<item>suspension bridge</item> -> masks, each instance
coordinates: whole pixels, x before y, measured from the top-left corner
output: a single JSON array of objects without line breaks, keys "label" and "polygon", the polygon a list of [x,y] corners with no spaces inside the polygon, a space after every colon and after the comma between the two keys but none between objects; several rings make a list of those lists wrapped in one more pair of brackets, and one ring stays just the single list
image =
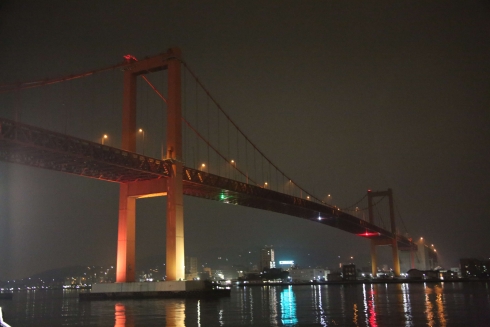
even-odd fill
[{"label": "suspension bridge", "polygon": [[[166,262],[168,280],[184,280],[184,264],[183,195],[191,196],[280,213],[312,221],[348,232],[370,240],[373,275],[377,270],[376,245],[391,245],[395,275],[400,275],[399,249],[410,251],[417,248],[411,239],[398,233],[395,223],[392,191],[369,192],[363,197],[368,199],[368,219],[358,218],[355,213],[359,209],[356,204],[344,210],[330,204],[303,188],[269,159],[231,119],[182,58],[180,49],[174,47],[165,53],[140,60],[128,55],[123,63],[75,75],[0,86],[0,94],[12,94],[69,82],[108,71],[123,70],[122,123],[120,146],[109,145],[107,134],[95,139],[71,135],[67,129],[68,114],[61,121],[66,122],[60,132],[26,123],[18,114],[14,119],[0,118],[0,160],[11,163],[52,170],[120,184],[119,216],[117,254],[117,282],[131,282],[135,280],[135,235],[136,199],[155,196],[167,196],[167,227]],[[145,144],[145,129],[138,129],[138,83],[143,83],[159,100],[167,114],[157,123],[161,142],[151,148]],[[389,198],[391,229],[376,225],[374,212],[376,197]],[[160,85],[149,80],[149,73],[161,73]],[[163,146],[166,140],[166,152]]]}]

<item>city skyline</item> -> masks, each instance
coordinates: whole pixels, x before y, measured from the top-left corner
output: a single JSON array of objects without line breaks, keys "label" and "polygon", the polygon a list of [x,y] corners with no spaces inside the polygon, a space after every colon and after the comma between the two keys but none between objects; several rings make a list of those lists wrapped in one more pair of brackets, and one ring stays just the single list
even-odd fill
[{"label": "city skyline", "polygon": [[[309,191],[343,208],[363,197],[368,189],[379,190],[393,189],[398,212],[412,238],[423,237],[437,246],[440,263],[449,269],[465,257],[489,257],[490,242],[485,234],[489,227],[487,204],[490,193],[490,158],[487,150],[490,138],[489,83],[488,6],[478,2],[462,4],[455,1],[427,4],[379,2],[375,5],[338,3],[252,2],[234,6],[224,3],[193,5],[173,1],[132,5],[109,1],[96,5],[30,1],[2,4],[0,29],[2,84],[61,76],[115,64],[129,53],[141,58],[166,51],[171,46],[181,46],[186,61],[237,123],[269,157]],[[117,235],[117,210],[118,188],[115,184],[0,162],[0,274],[0,281],[72,264],[115,262]],[[291,248],[332,262],[339,257],[369,258],[368,240],[335,229],[285,215],[188,197],[184,199],[186,253],[198,257],[219,250],[224,258],[247,248],[273,244],[278,248]],[[108,87],[95,82],[107,81],[94,75],[92,81],[58,87],[43,99],[27,94],[0,95],[1,118],[16,118],[60,131],[63,121],[70,121],[70,132],[79,126],[95,140],[117,146],[115,133],[120,127],[120,102]],[[150,198],[138,202],[137,257],[165,254],[165,198]],[[145,125],[140,140],[146,152],[151,152],[152,130]],[[140,101],[149,108],[153,101],[143,90]],[[116,71],[106,79],[121,80]],[[50,110],[65,105],[72,111]],[[156,117],[150,108],[146,115]],[[152,120],[143,116],[141,122]]]}]

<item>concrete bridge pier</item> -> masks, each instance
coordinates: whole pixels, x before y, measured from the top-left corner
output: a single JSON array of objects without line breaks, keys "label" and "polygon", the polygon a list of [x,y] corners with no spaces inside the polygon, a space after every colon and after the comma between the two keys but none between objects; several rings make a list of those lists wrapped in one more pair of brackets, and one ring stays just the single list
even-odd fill
[{"label": "concrete bridge pier", "polygon": [[184,266],[185,262],[184,249],[183,192],[182,136],[181,89],[181,65],[180,58],[181,54],[179,49],[173,49],[173,53],[178,57],[168,60],[168,98],[167,103],[168,107],[167,124],[167,159],[172,159],[172,171],[167,186],[167,223],[166,264],[167,280],[176,281],[185,279],[185,271]]}]

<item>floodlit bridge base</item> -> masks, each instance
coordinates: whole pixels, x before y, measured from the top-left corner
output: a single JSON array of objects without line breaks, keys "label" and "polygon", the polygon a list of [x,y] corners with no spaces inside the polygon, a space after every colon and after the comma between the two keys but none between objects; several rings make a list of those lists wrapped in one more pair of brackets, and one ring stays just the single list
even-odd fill
[{"label": "floodlit bridge base", "polygon": [[210,282],[200,281],[163,281],[161,282],[143,282],[121,283],[108,283],[94,284],[90,293],[80,293],[80,300],[99,300],[110,299],[133,298],[168,298],[207,297],[221,297],[230,295],[230,289],[213,287]]}]

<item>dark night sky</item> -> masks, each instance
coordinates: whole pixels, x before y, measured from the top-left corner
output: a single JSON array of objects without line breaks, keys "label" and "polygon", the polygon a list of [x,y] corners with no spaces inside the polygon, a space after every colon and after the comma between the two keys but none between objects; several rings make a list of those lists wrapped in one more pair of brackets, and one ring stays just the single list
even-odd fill
[{"label": "dark night sky", "polygon": [[[423,236],[436,246],[443,266],[456,266],[460,257],[490,258],[489,217],[490,171],[490,6],[487,1],[370,1],[212,1],[193,3],[186,1],[7,1],[0,1],[0,84],[59,76],[117,64],[127,52],[141,58],[161,53],[174,46],[181,47],[185,59],[232,118],[279,167],[319,198],[332,193],[333,203],[344,208],[361,198],[368,188],[378,190],[393,189],[399,214],[412,237]],[[118,185],[49,171],[0,163],[0,280],[23,277],[52,268],[78,264],[114,264],[116,251]],[[368,242],[350,234],[292,217],[186,197],[185,202],[186,253],[214,265],[218,256],[240,263],[239,254],[272,243],[276,248],[276,260],[294,259],[301,265],[320,264],[335,267],[343,258],[354,256],[357,265],[368,266]],[[71,119],[69,134],[78,126],[95,136],[121,127],[118,112],[120,97],[102,84],[104,77],[93,77],[96,81],[54,87],[44,95],[34,92],[0,96],[0,117],[21,116],[23,121],[56,130],[56,120]],[[155,198],[138,201],[137,255],[141,258],[165,253],[165,198]],[[69,108],[60,114],[54,107],[64,103]],[[105,114],[93,107],[111,108]],[[250,261],[258,262],[256,253]]]}]

